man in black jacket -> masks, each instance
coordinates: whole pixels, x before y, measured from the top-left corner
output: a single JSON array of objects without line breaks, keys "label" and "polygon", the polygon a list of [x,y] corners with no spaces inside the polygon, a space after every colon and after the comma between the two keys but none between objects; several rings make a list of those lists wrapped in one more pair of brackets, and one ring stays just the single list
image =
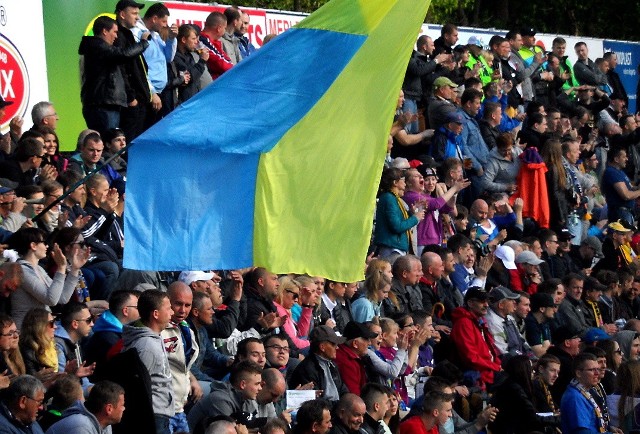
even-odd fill
[{"label": "man in black jacket", "polygon": [[364,401],[357,394],[348,393],[341,398],[338,404],[336,412],[337,416],[334,421],[335,422],[332,428],[329,432],[331,434],[361,434],[360,429],[363,423],[366,412],[366,407]]},{"label": "man in black jacket", "polygon": [[[93,27],[94,36],[83,36],[79,49],[83,68],[81,76],[82,80],[81,97],[83,108],[83,115],[88,127],[103,133],[112,128],[119,128],[121,111],[128,107],[131,102],[128,97],[126,76],[123,67],[129,61],[138,57],[148,47],[148,33],[143,36],[144,40],[125,47],[119,47],[114,45],[118,37],[118,26],[114,20],[106,16],[100,16],[95,21]],[[126,136],[130,139],[135,138],[127,132]],[[123,115],[123,120],[127,117]]]},{"label": "man in black jacket", "polygon": [[333,362],[336,358],[337,346],[345,342],[345,338],[337,336],[333,330],[327,326],[318,326],[311,331],[310,336],[310,355],[303,360],[294,370],[288,382],[289,389],[296,389],[298,386],[305,385],[311,382],[315,390],[322,390],[321,397],[330,401],[338,401],[342,395],[348,393],[348,389],[344,384],[337,368]]},{"label": "man in black jacket", "polygon": [[[148,66],[141,52],[131,57],[124,64],[125,80],[127,99],[127,105],[123,108],[121,127],[125,132],[127,139],[131,141],[144,131],[146,117],[148,112],[151,112],[151,94],[147,71]],[[132,0],[120,0],[116,5],[115,9],[118,37],[114,45],[122,49],[127,49],[137,44],[131,29],[135,27],[139,19],[139,11],[144,8],[144,3],[138,3]],[[143,40],[150,38],[150,33],[146,31],[142,36]]]},{"label": "man in black jacket", "polygon": [[385,431],[380,422],[382,421],[387,410],[388,410],[389,400],[387,392],[388,388],[379,384],[373,383],[368,383],[361,389],[361,395],[366,407],[366,411],[363,422],[360,429],[367,434],[383,434]]}]

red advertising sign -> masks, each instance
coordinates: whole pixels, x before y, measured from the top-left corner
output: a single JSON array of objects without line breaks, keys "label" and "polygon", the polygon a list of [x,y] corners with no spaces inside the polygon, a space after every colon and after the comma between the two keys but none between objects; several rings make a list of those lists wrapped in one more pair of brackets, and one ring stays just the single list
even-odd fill
[{"label": "red advertising sign", "polygon": [[4,35],[0,33],[0,95],[7,101],[13,101],[13,104],[6,107],[5,114],[0,127],[4,132],[8,126],[10,120],[15,116],[24,116],[29,102],[29,91],[30,87],[28,71],[23,57],[15,45]]}]

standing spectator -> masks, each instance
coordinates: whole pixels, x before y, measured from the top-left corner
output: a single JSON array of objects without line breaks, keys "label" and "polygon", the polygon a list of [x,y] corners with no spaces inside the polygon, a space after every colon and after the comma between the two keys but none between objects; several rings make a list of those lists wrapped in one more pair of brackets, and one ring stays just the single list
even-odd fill
[{"label": "standing spectator", "polygon": [[536,293],[531,296],[530,302],[531,310],[525,319],[525,333],[527,341],[533,353],[536,357],[540,357],[545,354],[551,345],[551,340],[550,323],[553,319],[557,310],[553,297],[545,293]]},{"label": "standing spectator", "polygon": [[256,47],[254,46],[246,35],[249,30],[250,22],[250,17],[247,13],[243,12],[241,14],[241,22],[239,26],[235,31],[234,34],[238,39],[238,46],[242,59],[249,57],[253,53],[257,51]]},{"label": "standing spectator", "polygon": [[[146,33],[139,43],[132,43],[125,48],[113,45],[118,37],[118,25],[113,19],[106,16],[100,16],[93,22],[93,36],[84,36],[79,48],[79,53],[83,58],[82,84],[81,95],[84,118],[89,128],[104,132],[111,128],[119,128],[121,111],[133,104],[136,99],[127,93],[127,83],[125,77],[124,64],[137,57],[149,46]],[[126,134],[130,137],[135,137],[136,135]]]},{"label": "standing spectator", "polygon": [[508,133],[502,133],[497,137],[495,148],[491,150],[485,172],[482,178],[484,190],[493,193],[507,193],[509,196],[517,190],[517,178],[520,168],[520,160],[516,151],[513,145],[513,136]]},{"label": "standing spectator", "polygon": [[[183,24],[178,28],[177,45],[177,50],[175,54],[173,63],[177,71],[180,73],[188,74],[190,78],[188,83],[178,87],[178,103],[180,104],[186,101],[196,94],[200,89],[199,84],[201,78],[207,67],[207,62],[209,58],[209,50],[203,49],[198,49],[198,34],[196,28],[190,24]],[[197,53],[198,57],[197,62],[194,58],[193,53]]]},{"label": "standing spectator", "polygon": [[242,58],[239,47],[240,44],[239,39],[235,34],[242,26],[242,12],[236,7],[230,7],[225,9],[224,14],[227,21],[226,30],[221,39],[223,49],[234,65],[240,62]]},{"label": "standing spectator", "polygon": [[608,84],[607,81],[606,75],[598,69],[594,62],[588,57],[589,52],[586,42],[580,41],[574,45],[575,52],[578,59],[573,67],[576,79],[581,85],[598,86]]},{"label": "standing spectator", "polygon": [[617,55],[614,51],[610,51],[603,54],[603,59],[609,63],[609,69],[606,74],[608,83],[611,87],[613,91],[612,95],[616,95],[617,96],[624,101],[624,105],[628,108],[628,96],[626,91],[623,85],[619,75],[615,70],[618,65],[618,60]]},{"label": "standing spectator", "polygon": [[151,385],[151,401],[153,409],[156,432],[160,434],[169,434],[170,417],[174,416],[174,404],[175,398],[172,385],[171,371],[162,339],[160,335],[169,323],[173,313],[170,300],[166,293],[155,290],[146,290],[138,300],[138,308],[140,315],[140,321],[123,327],[123,352],[133,347],[149,373]]},{"label": "standing spectator", "polygon": [[207,66],[213,80],[217,79],[221,75],[233,67],[233,63],[223,48],[221,39],[226,30],[227,22],[226,16],[219,12],[213,12],[208,15],[203,29],[199,37],[200,41],[209,52],[209,57],[207,61]]},{"label": "standing spectator", "polygon": [[413,209],[413,215],[409,216],[409,208],[401,198],[404,194],[406,188],[405,177],[400,169],[390,168],[383,172],[380,188],[382,192],[379,198],[376,214],[376,223],[374,237],[374,242],[378,248],[378,256],[392,263],[398,257],[414,251],[413,244],[417,241],[412,233],[412,229],[424,218],[425,210],[415,207]]}]

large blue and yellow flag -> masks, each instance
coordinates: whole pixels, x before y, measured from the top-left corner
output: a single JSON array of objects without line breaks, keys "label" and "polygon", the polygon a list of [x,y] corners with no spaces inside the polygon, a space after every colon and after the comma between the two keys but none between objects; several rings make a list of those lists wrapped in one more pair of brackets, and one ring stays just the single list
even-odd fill
[{"label": "large blue and yellow flag", "polygon": [[265,267],[276,273],[307,273],[347,282],[361,279],[372,227],[375,198],[398,94],[414,42],[427,11],[429,0],[333,0],[242,62],[135,140],[130,152],[126,203],[124,267],[135,269],[164,270],[233,269],[255,265]]}]

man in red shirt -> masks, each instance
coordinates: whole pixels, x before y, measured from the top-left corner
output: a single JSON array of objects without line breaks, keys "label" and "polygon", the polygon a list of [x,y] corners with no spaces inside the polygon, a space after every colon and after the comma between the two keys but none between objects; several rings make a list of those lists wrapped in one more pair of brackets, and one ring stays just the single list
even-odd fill
[{"label": "man in red shirt", "polygon": [[400,424],[399,430],[399,434],[438,434],[439,430],[438,425],[444,425],[452,415],[453,394],[447,394],[440,391],[429,391],[424,396],[424,400],[421,414],[411,417]]},{"label": "man in red shirt", "polygon": [[337,366],[344,383],[350,392],[359,395],[361,394],[361,389],[367,381],[364,363],[362,359],[367,353],[368,348],[370,344],[370,339],[377,337],[377,333],[371,331],[361,323],[350,321],[345,327],[343,336],[347,339],[345,343],[339,345],[337,350],[335,362]]},{"label": "man in red shirt", "polygon": [[207,68],[213,80],[217,79],[221,75],[234,66],[229,57],[223,49],[221,39],[226,30],[227,22],[225,15],[219,12],[213,12],[208,15],[199,38],[201,43],[209,52],[209,57],[207,61]]}]

